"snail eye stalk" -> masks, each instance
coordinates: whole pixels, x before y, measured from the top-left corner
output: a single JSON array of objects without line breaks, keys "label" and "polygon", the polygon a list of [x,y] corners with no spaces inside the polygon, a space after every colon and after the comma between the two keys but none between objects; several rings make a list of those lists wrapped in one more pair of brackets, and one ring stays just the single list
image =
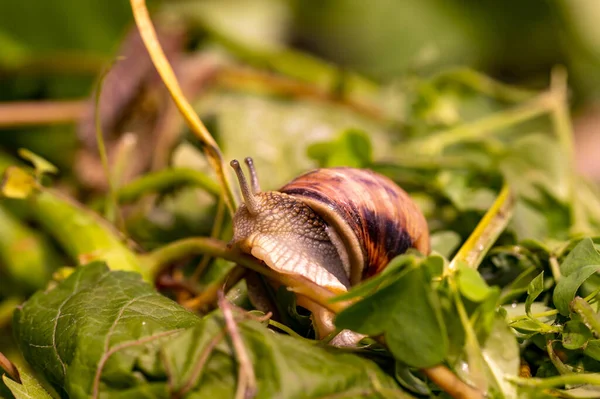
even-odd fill
[{"label": "snail eye stalk", "polygon": [[238,161],[237,160],[233,160],[229,163],[234,170],[237,176],[239,184],[245,204],[247,208],[251,215],[255,215],[258,214],[258,203],[254,194],[250,189],[250,188],[243,172]]},{"label": "snail eye stalk", "polygon": [[259,193],[261,192],[260,187],[260,186],[257,174],[253,161],[251,157],[247,157],[246,159],[245,157],[245,162],[248,168],[250,175],[250,179],[252,191],[254,194]]}]

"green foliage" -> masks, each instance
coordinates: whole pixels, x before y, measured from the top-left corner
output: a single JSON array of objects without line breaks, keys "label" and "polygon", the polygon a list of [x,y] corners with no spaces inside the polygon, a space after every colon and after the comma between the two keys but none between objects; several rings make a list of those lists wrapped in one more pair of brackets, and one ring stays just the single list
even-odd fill
[{"label": "green foliage", "polygon": [[[184,139],[186,132],[170,122],[170,107],[164,102],[165,120],[145,113],[144,105],[125,104],[133,123],[125,126],[143,137],[129,157],[120,153],[119,168],[134,164],[134,181],[115,181],[117,206],[127,205],[122,232],[90,210],[108,201],[103,193],[93,192],[77,177],[96,172],[75,154],[75,134],[61,125],[1,136],[0,145],[13,151],[26,144],[20,155],[34,165],[33,172],[0,152],[1,191],[0,216],[0,327],[13,330],[18,346],[40,380],[22,372],[22,384],[2,378],[15,397],[51,397],[46,381],[63,397],[234,397],[245,378],[242,358],[215,298],[216,289],[235,287],[228,297],[246,309],[232,309],[243,348],[248,352],[259,398],[448,396],[422,369],[441,364],[490,398],[596,397],[600,367],[599,269],[600,196],[596,187],[573,174],[572,133],[566,109],[566,82],[560,71],[553,73],[551,88],[539,93],[497,82],[468,68],[441,71],[441,66],[456,60],[486,60],[488,49],[502,47],[497,36],[519,44],[533,8],[521,6],[512,18],[492,18],[481,4],[469,10],[432,0],[401,5],[384,2],[377,8],[349,2],[210,1],[167,3],[154,9],[154,21],[175,21],[191,40],[171,61],[196,108],[221,147],[225,160],[253,156],[263,191],[280,186],[299,173],[315,167],[349,166],[373,169],[400,184],[422,208],[430,228],[433,253],[426,256],[410,251],[393,259],[384,271],[329,301],[338,310],[335,327],[369,335],[357,349],[335,349],[313,340],[311,321],[293,293],[281,285],[267,292],[275,301],[271,323],[255,320],[258,301],[244,281],[232,277],[237,267],[212,247],[181,250],[162,264],[143,252],[195,235],[213,236],[224,241],[231,239],[231,219],[227,216],[213,228],[220,189],[196,147]],[[1,98],[81,96],[89,92],[94,78],[131,16],[127,4],[59,1],[22,12],[9,2],[0,6],[0,74],[9,73]],[[480,256],[454,259],[506,183],[516,198],[512,221],[496,240],[488,237]],[[224,66],[215,79],[186,64],[217,55]],[[290,38],[322,54],[345,55],[338,65],[287,45]],[[156,86],[144,81],[131,96],[157,102]],[[120,152],[118,131],[105,132],[110,155]],[[57,170],[46,158],[61,167],[53,190],[42,176]],[[184,309],[199,298],[204,298],[199,315]],[[165,139],[150,149],[144,148],[146,136]],[[544,6],[538,17],[547,22],[555,6]],[[382,80],[376,83],[348,69],[348,65]],[[168,165],[158,171],[155,154],[160,152]],[[518,379],[520,365],[537,378]],[[26,297],[9,327],[9,313]],[[201,82],[211,90],[199,91],[191,83]],[[511,50],[509,65],[519,59]],[[377,37],[396,38],[382,44]]]},{"label": "green foliage", "polygon": [[[50,290],[33,295],[15,315],[15,334],[25,358],[58,390],[73,398],[88,397],[98,390],[112,397],[133,397],[137,395],[151,395],[155,397],[167,397],[169,392],[189,391],[191,397],[216,396],[231,397],[235,391],[236,381],[235,355],[228,338],[221,335],[224,330],[223,319],[219,312],[200,318],[158,293],[134,273],[110,270],[102,263],[93,263],[78,268],[69,278]],[[374,394],[378,389],[386,391],[395,387],[395,383],[371,362],[356,356],[272,333],[261,324],[246,318],[238,320],[242,338],[250,353],[256,372],[260,397],[310,397],[345,392],[351,397]],[[214,348],[208,344],[220,336]],[[208,359],[204,365],[202,360],[206,355]]]}]

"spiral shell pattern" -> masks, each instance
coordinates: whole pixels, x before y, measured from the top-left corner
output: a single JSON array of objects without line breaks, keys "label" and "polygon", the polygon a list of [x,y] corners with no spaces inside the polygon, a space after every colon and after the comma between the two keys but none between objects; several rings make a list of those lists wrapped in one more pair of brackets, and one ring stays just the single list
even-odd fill
[{"label": "spiral shell pattern", "polygon": [[354,284],[363,279],[378,273],[388,264],[391,259],[412,247],[426,254],[430,252],[428,228],[425,218],[417,206],[407,193],[388,178],[369,170],[340,167],[314,170],[298,177],[283,187],[280,191],[301,199],[326,221],[334,226],[340,235],[345,238],[345,244],[351,246],[350,250],[358,253],[355,262],[363,264],[353,265],[351,279]]}]

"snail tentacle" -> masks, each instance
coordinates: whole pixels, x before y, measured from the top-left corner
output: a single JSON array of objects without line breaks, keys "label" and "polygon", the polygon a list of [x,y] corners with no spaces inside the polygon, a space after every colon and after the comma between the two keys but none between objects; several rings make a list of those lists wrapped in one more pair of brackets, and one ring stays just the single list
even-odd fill
[{"label": "snail tentacle", "polygon": [[252,191],[255,194],[260,193],[261,191],[259,182],[256,170],[254,166],[253,160],[251,157],[247,157],[246,159],[245,157],[245,162],[248,168],[250,175],[250,179]]},{"label": "snail tentacle", "polygon": [[232,160],[230,164],[234,170],[237,176],[240,187],[245,204],[250,214],[255,215],[259,213],[259,205],[257,200],[254,194],[250,189],[247,182],[244,174],[237,160]]}]

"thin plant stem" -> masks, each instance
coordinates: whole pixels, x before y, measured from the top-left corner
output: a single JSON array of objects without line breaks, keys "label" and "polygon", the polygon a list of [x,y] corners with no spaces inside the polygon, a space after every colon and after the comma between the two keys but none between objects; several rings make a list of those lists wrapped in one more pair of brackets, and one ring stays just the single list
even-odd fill
[{"label": "thin plant stem", "polygon": [[236,263],[259,273],[282,284],[292,291],[322,305],[333,312],[338,313],[350,304],[350,301],[330,303],[335,294],[303,277],[278,273],[266,266],[249,255],[229,249],[225,242],[207,237],[193,237],[173,242],[140,257],[145,264],[147,275],[157,276],[165,266],[181,258],[192,255],[207,254],[214,257],[219,257]]},{"label": "thin plant stem", "polygon": [[551,75],[552,110],[551,117],[557,137],[564,151],[567,158],[568,172],[569,177],[568,181],[569,187],[568,186],[570,201],[571,227],[570,231],[572,235],[592,232],[586,217],[585,211],[581,203],[579,195],[577,191],[577,174],[575,164],[574,135],[572,124],[568,107],[568,96],[567,73],[564,67],[558,66],[553,69]]},{"label": "thin plant stem", "polygon": [[171,66],[170,65],[158,40],[144,0],[130,0],[134,18],[143,41],[150,56],[156,68],[178,109],[193,133],[203,144],[209,162],[217,174],[228,210],[232,215],[236,207],[236,202],[225,169],[225,164],[220,149],[210,133],[187,100],[186,100]]},{"label": "thin plant stem", "polygon": [[111,68],[106,68],[99,78],[95,93],[95,127],[96,141],[98,148],[99,156],[106,176],[108,187],[108,199],[109,199],[105,205],[105,216],[108,221],[114,222],[116,217],[117,225],[120,231],[124,232],[125,223],[120,211],[114,183],[109,165],[107,151],[105,145],[102,129],[102,125],[100,103],[101,94],[105,79]]},{"label": "thin plant stem", "polygon": [[492,132],[529,120],[547,113],[551,111],[553,106],[554,100],[552,93],[544,92],[537,97],[513,108],[504,111],[498,112],[490,116],[443,131],[431,135],[423,139],[415,140],[412,144],[419,147],[426,153],[436,154],[441,152],[444,147],[460,142],[482,138]]},{"label": "thin plant stem", "polygon": [[[222,230],[225,218],[225,204],[222,195],[217,202],[217,208],[213,225],[211,232],[211,238],[219,238]],[[194,271],[191,277],[191,281],[195,283],[198,282],[201,276],[206,268],[210,262],[211,258],[209,255],[203,255],[202,259]]]},{"label": "thin plant stem", "polygon": [[203,308],[210,304],[216,303],[218,296],[218,292],[222,289],[224,284],[226,284],[231,287],[241,280],[245,274],[246,269],[236,265],[221,281],[221,279],[208,285],[200,294],[184,302],[183,305],[188,308],[194,310],[198,310]]},{"label": "thin plant stem", "polygon": [[507,184],[504,184],[498,196],[493,204],[483,217],[469,237],[449,264],[446,273],[452,273],[457,270],[459,262],[463,262],[469,267],[477,269],[486,254],[509,223],[514,209],[515,201],[513,194]]},{"label": "thin plant stem", "polygon": [[223,291],[219,291],[219,306],[223,314],[227,330],[230,337],[238,360],[239,368],[238,387],[236,391],[236,399],[253,398],[257,392],[257,383],[253,365],[251,361],[247,350],[243,342],[242,337],[232,312],[231,305],[226,298]]},{"label": "thin plant stem", "polygon": [[47,125],[69,123],[73,123],[79,120],[83,116],[88,105],[87,101],[83,100],[72,100],[68,101],[40,101],[20,102],[0,103],[0,128],[42,125]]},{"label": "thin plant stem", "polygon": [[147,174],[138,178],[119,188],[117,192],[118,198],[121,203],[130,203],[135,201],[144,195],[151,193],[160,192],[183,186],[193,186],[201,188],[211,195],[217,197],[220,193],[219,186],[211,178],[199,171],[185,168],[174,168],[172,169],[167,169]]},{"label": "thin plant stem", "polygon": [[549,265],[555,282],[557,282],[561,279],[562,275],[560,271],[560,267],[557,259],[556,256],[552,255],[549,259]]},{"label": "thin plant stem", "polygon": [[506,377],[509,381],[517,385],[522,386],[533,387],[543,389],[556,388],[565,385],[576,385],[585,384],[589,385],[600,386],[600,373],[575,373],[571,374],[565,374],[563,375],[545,378],[532,378]]},{"label": "thin plant stem", "polygon": [[21,384],[21,381],[19,372],[16,366],[1,352],[0,353],[0,370],[2,370],[14,381],[20,384]]}]

